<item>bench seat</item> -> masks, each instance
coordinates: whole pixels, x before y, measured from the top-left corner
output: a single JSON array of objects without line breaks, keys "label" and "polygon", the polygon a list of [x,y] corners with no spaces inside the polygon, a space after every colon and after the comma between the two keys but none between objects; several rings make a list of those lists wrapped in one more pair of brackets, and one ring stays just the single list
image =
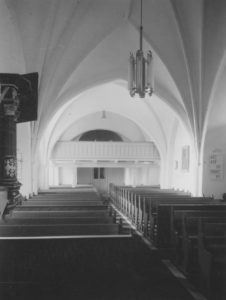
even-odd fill
[{"label": "bench seat", "polygon": [[72,210],[64,211],[62,212],[61,210],[55,211],[28,211],[22,211],[18,210],[16,211],[14,210],[12,214],[12,218],[45,218],[72,217],[70,218],[80,217],[84,218],[85,217],[100,217],[100,218],[109,216],[109,212],[105,210],[92,210],[94,211],[86,210],[76,210],[78,211]]},{"label": "bench seat", "polygon": [[114,222],[114,218],[109,216],[106,217],[105,215],[102,217],[97,216],[96,218],[95,215],[92,217],[68,217],[48,218],[11,218],[7,220],[3,220],[0,222],[0,226],[3,225],[16,225],[37,224],[37,225],[41,224],[45,225],[52,224],[99,224],[97,223],[106,224],[113,224]]},{"label": "bench seat", "polygon": [[46,236],[72,236],[87,235],[115,235],[119,234],[119,228],[120,228],[119,224],[64,224],[52,225],[54,224],[36,225],[27,224],[25,225],[0,225],[0,237],[23,237]]},{"label": "bench seat", "polygon": [[104,210],[108,210],[108,206],[100,205],[90,205],[87,207],[86,205],[72,206],[46,206],[37,206],[33,205],[35,206],[22,206],[15,208],[16,209],[12,212],[15,213],[23,211],[25,212],[26,211],[30,212],[35,211],[60,211],[62,212],[67,211],[90,210],[100,210],[98,211]]}]

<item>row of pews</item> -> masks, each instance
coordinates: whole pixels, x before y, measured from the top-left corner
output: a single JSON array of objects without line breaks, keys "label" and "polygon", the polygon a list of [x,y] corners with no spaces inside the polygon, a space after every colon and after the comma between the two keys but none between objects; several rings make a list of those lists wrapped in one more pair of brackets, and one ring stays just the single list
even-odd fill
[{"label": "row of pews", "polygon": [[133,186],[116,186],[111,183],[109,191],[111,200],[114,206],[125,215],[141,234],[153,244],[159,251],[163,257],[168,258],[195,284],[196,284],[209,299],[225,299],[226,291],[225,287],[226,277],[226,203],[222,199],[217,200],[210,197],[192,197],[190,194],[170,189],[161,189],[157,187],[149,186],[131,187]]},{"label": "row of pews", "polygon": [[0,238],[14,238],[55,237],[64,236],[62,237],[89,236],[119,236],[131,235],[131,231],[129,227],[124,226],[122,221],[116,219],[112,211],[107,203],[105,204],[94,189],[88,188],[86,190],[68,189],[63,191],[54,189],[40,192],[39,194],[26,201],[23,201],[22,205],[17,207],[7,215],[0,221]]},{"label": "row of pews", "polygon": [[51,299],[60,300],[64,299],[95,300],[105,299],[110,300],[138,300],[156,299],[173,300],[177,299],[190,300],[195,300],[179,283],[160,260],[157,251],[151,251],[138,235],[135,235],[131,238],[110,237],[102,238],[48,239],[0,240],[0,299],[5,300],[44,300]]},{"label": "row of pews", "polygon": [[58,188],[41,192],[13,210],[10,215],[5,215],[0,224],[0,299],[8,300],[73,299],[85,300],[89,299],[96,300],[104,299],[113,300],[161,299],[170,300],[175,299],[192,300],[193,298],[166,268],[159,258],[158,253],[149,249],[140,236],[135,234],[131,235],[131,229],[125,226],[120,215],[109,203],[105,198],[99,196],[93,188],[89,190],[67,189],[62,190]]}]

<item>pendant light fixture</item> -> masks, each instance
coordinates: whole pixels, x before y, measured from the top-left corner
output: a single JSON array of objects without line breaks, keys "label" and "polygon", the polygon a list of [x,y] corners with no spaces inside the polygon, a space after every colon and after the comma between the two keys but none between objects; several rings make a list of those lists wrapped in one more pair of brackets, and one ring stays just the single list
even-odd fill
[{"label": "pendant light fixture", "polygon": [[135,96],[135,94],[139,94],[140,98],[144,98],[147,93],[150,97],[152,95],[153,91],[154,80],[153,71],[153,58],[151,50],[149,50],[147,54],[147,58],[144,57],[143,48],[143,36],[142,11],[143,7],[142,2],[142,0],[141,0],[140,19],[140,46],[139,50],[136,51],[136,56],[133,55],[133,53],[130,53],[129,64],[129,80],[128,84],[129,86],[129,90],[131,97]]}]

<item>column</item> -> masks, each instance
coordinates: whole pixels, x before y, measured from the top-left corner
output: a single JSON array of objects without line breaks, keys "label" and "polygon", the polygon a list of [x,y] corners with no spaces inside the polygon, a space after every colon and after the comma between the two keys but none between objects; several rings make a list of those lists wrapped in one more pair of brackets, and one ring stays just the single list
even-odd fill
[{"label": "column", "polygon": [[19,101],[17,93],[17,90],[15,86],[9,86],[0,90],[0,138],[1,142],[0,147],[0,186],[5,186],[8,190],[8,205],[13,206],[17,205],[22,200],[22,196],[20,195],[19,191],[21,184],[17,179],[17,168],[16,145],[16,122],[19,115]]},{"label": "column", "polygon": [[73,165],[73,171],[72,172],[73,176],[72,174],[73,178],[73,182],[72,187],[76,187],[77,185],[77,166],[75,165]]}]

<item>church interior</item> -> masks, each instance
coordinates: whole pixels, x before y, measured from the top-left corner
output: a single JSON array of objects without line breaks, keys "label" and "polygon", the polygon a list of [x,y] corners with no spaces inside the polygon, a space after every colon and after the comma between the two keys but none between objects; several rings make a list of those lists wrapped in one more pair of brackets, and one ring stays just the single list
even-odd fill
[{"label": "church interior", "polygon": [[175,300],[223,300],[226,296],[226,132],[226,4],[224,0],[0,0],[0,296],[2,300],[20,299],[143,300]]}]

